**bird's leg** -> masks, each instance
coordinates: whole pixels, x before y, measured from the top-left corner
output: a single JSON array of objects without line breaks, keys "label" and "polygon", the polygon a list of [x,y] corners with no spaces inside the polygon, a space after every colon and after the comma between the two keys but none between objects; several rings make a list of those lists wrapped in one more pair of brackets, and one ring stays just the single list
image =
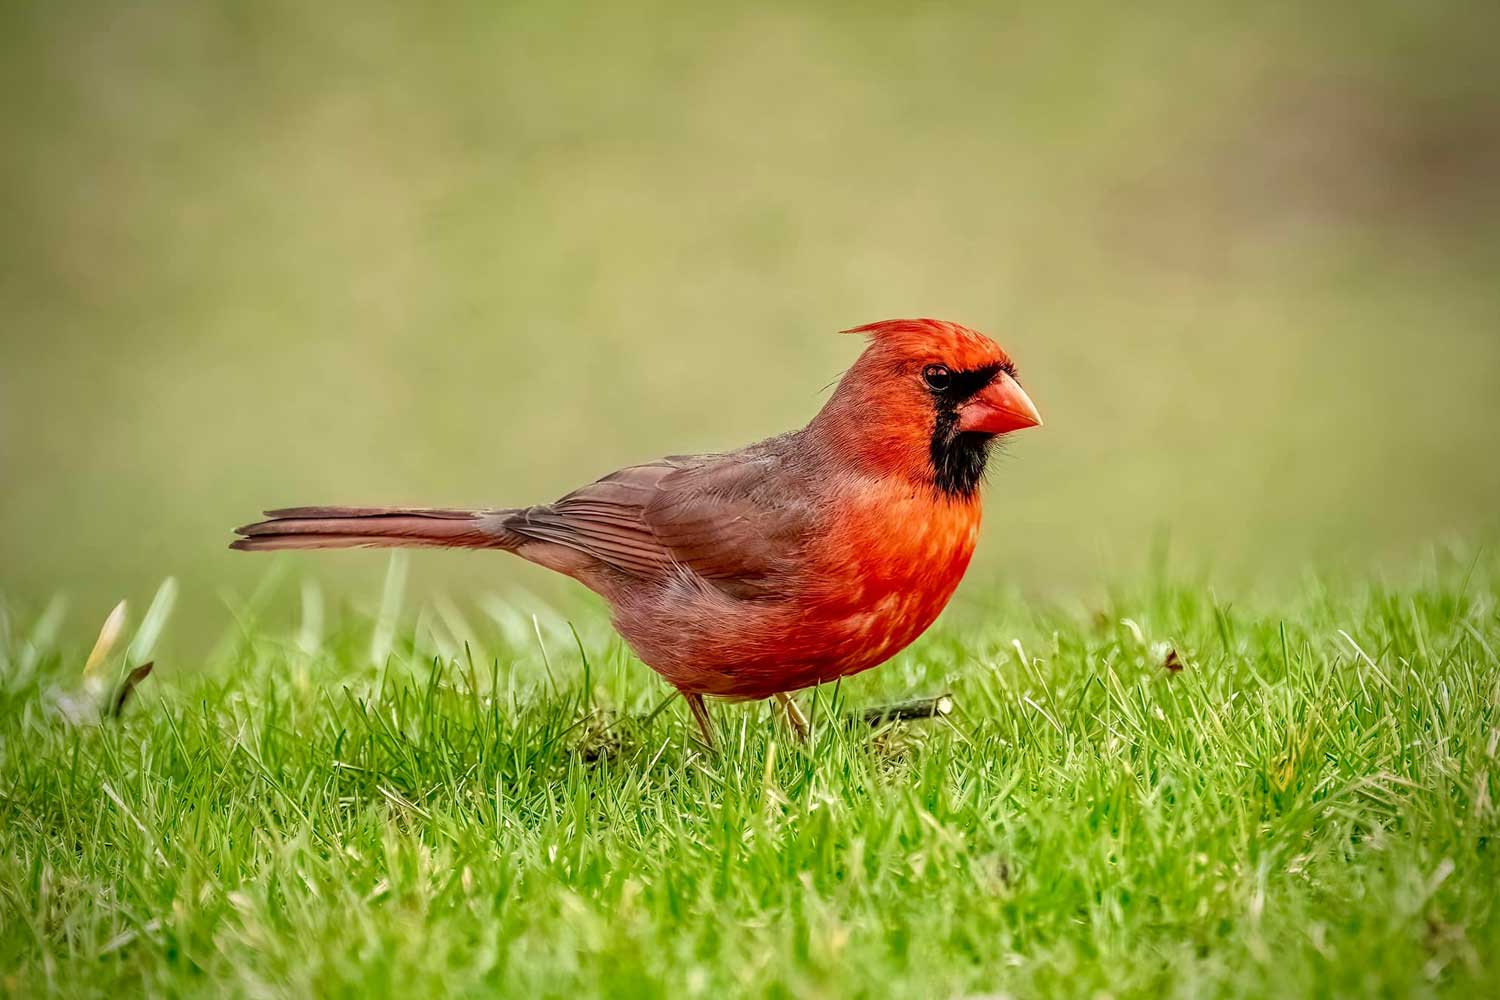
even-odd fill
[{"label": "bird's leg", "polygon": [[785,711],[788,723],[800,742],[805,742],[809,739],[810,728],[808,720],[793,698],[783,692],[778,692],[774,696]]},{"label": "bird's leg", "polygon": [[710,750],[717,749],[708,712],[702,694],[684,692],[683,695],[690,709],[699,728],[704,742]]}]

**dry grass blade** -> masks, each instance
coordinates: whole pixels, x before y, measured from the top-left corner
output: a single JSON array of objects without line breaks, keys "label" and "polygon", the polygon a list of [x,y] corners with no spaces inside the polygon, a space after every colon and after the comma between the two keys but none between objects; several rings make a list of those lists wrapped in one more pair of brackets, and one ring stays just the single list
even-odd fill
[{"label": "dry grass blade", "polygon": [[121,600],[105,619],[94,645],[85,663],[83,673],[85,677],[92,676],[108,657],[123,631],[127,617],[127,601]]}]

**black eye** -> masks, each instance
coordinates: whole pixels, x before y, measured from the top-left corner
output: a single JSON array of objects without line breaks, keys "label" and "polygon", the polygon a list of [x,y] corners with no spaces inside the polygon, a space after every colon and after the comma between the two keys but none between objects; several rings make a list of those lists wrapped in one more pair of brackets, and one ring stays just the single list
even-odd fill
[{"label": "black eye", "polygon": [[952,382],[952,373],[946,366],[934,364],[923,369],[923,379],[932,390],[941,392],[949,388]]}]

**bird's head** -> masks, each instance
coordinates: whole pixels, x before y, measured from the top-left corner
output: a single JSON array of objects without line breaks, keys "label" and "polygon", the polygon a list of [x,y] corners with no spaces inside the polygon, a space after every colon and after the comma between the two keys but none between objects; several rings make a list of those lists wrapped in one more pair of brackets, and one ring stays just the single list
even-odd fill
[{"label": "bird's head", "polygon": [[828,435],[842,456],[883,475],[899,475],[934,486],[943,496],[967,500],[976,497],[996,437],[1041,424],[1040,414],[1017,380],[1015,367],[1008,355],[988,337],[955,323],[929,319],[905,319],[872,323],[846,332],[867,335],[870,344],[844,377],[814,424]]}]

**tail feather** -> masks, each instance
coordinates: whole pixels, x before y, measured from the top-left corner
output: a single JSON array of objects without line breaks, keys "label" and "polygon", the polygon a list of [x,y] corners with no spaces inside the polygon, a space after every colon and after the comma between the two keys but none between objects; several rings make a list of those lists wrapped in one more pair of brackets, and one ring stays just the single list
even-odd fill
[{"label": "tail feather", "polygon": [[504,526],[512,511],[385,507],[304,507],[267,511],[267,520],[237,528],[240,537],[229,543],[232,549],[248,551],[366,547],[413,547],[514,548],[521,540]]},{"label": "tail feather", "polygon": [[300,518],[360,518],[395,515],[449,519],[470,519],[490,512],[467,509],[386,506],[355,507],[349,506],[303,506],[264,511],[265,517],[273,519]]}]

